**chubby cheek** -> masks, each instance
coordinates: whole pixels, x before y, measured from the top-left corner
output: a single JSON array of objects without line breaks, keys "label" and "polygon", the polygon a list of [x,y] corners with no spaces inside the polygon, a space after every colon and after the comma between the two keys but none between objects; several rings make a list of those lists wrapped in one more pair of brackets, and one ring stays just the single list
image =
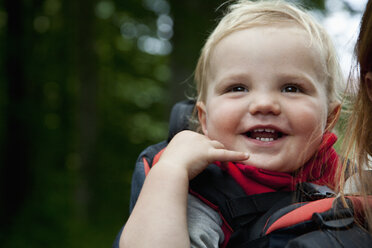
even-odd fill
[{"label": "chubby cheek", "polygon": [[307,138],[312,137],[317,139],[322,137],[326,127],[327,117],[327,108],[325,104],[317,103],[311,104],[303,104],[301,111],[294,112],[292,113],[297,113],[297,116],[292,116],[292,119],[296,120],[294,124],[296,129],[300,132],[303,132],[303,136]]},{"label": "chubby cheek", "polygon": [[[321,119],[315,119],[303,118],[304,122],[303,124],[298,126],[297,128],[299,133],[303,133],[302,134],[303,139],[307,140],[307,142],[312,143],[314,142],[317,143],[316,141],[322,138],[325,129],[324,128],[325,125]],[[308,121],[305,120],[308,119]]]},{"label": "chubby cheek", "polygon": [[218,140],[221,142],[227,138],[227,136],[235,134],[239,125],[241,118],[241,114],[237,110],[236,106],[230,104],[222,103],[218,104],[218,101],[211,101],[206,107],[206,128],[207,132],[206,134],[209,138]]},{"label": "chubby cheek", "polygon": [[326,111],[322,108],[314,108],[309,108],[309,111],[304,110],[302,115],[298,116],[299,121],[296,127],[297,131],[301,138],[301,142],[305,152],[304,157],[305,160],[309,159],[317,150],[322,140],[323,135],[325,131],[326,123]]}]

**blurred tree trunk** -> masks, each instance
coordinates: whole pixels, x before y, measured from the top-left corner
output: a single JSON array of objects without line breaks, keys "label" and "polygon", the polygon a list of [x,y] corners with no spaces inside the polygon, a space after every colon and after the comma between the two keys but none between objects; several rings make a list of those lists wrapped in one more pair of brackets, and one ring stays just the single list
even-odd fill
[{"label": "blurred tree trunk", "polygon": [[[24,28],[23,24],[24,18],[24,13],[22,1],[9,0],[5,0],[5,7],[8,16],[7,21],[7,25],[5,57],[5,65],[7,97],[6,112],[5,134],[3,154],[3,161],[1,161],[1,173],[0,171],[1,181],[1,227],[7,228],[9,228],[23,203],[30,185],[29,150],[30,152],[29,133],[29,117],[27,112],[29,104],[24,73],[24,52],[25,42],[28,42],[24,35]],[[1,234],[3,234],[4,229],[2,228]]]},{"label": "blurred tree trunk", "polygon": [[190,92],[189,87],[193,82],[194,70],[202,47],[206,39],[216,24],[216,20],[221,14],[216,9],[225,1],[219,0],[207,0],[203,1],[197,0],[181,1],[173,0],[169,0],[174,18],[174,35],[172,39],[174,49],[171,58],[172,83],[171,90],[171,102],[173,103],[186,98],[185,92]]},{"label": "blurred tree trunk", "polygon": [[95,38],[94,31],[94,11],[95,1],[89,0],[81,0],[74,3],[76,8],[75,17],[76,15],[76,29],[77,75],[79,84],[78,105],[78,114],[77,118],[78,122],[78,151],[80,155],[81,162],[80,167],[80,176],[76,192],[78,208],[78,215],[84,219],[88,210],[91,193],[89,190],[89,178],[90,172],[95,168],[95,154],[97,135],[97,89],[98,85],[97,58],[94,47]]}]

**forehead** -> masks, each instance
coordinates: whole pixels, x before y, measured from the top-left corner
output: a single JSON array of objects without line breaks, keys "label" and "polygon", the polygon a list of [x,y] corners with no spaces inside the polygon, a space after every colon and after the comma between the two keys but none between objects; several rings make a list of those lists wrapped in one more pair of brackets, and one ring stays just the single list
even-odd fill
[{"label": "forehead", "polygon": [[322,54],[319,44],[309,34],[305,29],[295,24],[277,24],[268,26],[258,26],[236,31],[226,36],[217,43],[212,50],[209,63],[208,77],[213,81],[222,74],[245,71],[249,71],[250,65],[261,67],[264,70],[282,70],[301,69],[305,71],[311,70],[319,81],[324,82],[326,73],[325,58]]}]

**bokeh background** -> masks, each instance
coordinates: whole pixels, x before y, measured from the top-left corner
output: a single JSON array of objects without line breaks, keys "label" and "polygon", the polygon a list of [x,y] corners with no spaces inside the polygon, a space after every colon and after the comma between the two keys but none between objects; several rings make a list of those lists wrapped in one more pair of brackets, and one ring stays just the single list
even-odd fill
[{"label": "bokeh background", "polygon": [[[128,217],[128,206],[132,171],[138,154],[148,145],[159,142],[167,137],[169,112],[174,103],[192,94],[193,71],[201,46],[224,9],[220,0],[76,0],[1,0],[0,5],[0,218],[0,247],[91,247],[110,247],[117,233]],[[302,0],[303,5],[324,21],[335,10],[346,13],[351,17],[360,14],[361,8],[354,7],[352,0],[317,0],[312,1]]]}]

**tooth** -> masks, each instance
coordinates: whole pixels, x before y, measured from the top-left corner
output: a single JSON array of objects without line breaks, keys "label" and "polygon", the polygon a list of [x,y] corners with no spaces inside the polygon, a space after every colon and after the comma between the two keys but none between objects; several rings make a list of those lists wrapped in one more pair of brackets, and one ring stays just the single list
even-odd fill
[{"label": "tooth", "polygon": [[256,137],[255,139],[260,141],[267,142],[274,141],[274,138],[268,138],[260,137]]}]

